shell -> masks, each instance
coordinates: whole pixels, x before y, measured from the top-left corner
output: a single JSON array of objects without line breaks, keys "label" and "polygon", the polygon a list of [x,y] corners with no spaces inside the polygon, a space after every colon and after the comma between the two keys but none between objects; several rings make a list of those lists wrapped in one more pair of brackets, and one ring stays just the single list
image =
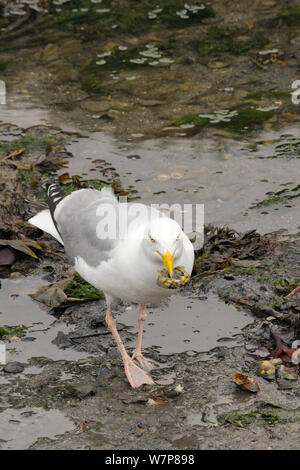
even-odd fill
[{"label": "shell", "polygon": [[249,376],[250,375],[239,373],[235,373],[232,378],[236,385],[243,390],[255,393],[259,391],[259,386],[256,380]]},{"label": "shell", "polygon": [[268,380],[273,380],[275,377],[275,373],[276,369],[274,364],[271,362],[267,360],[260,362],[258,368],[258,374],[262,377]]}]

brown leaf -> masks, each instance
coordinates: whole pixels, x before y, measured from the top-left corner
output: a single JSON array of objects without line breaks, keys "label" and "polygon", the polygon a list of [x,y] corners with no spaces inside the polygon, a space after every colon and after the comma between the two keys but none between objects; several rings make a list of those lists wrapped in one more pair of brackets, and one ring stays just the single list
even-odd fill
[{"label": "brown leaf", "polygon": [[69,180],[70,176],[69,173],[65,173],[59,176],[59,183],[61,184]]},{"label": "brown leaf", "polygon": [[274,355],[275,357],[279,357],[283,360],[287,362],[291,362],[291,359],[292,355],[296,349],[294,348],[289,348],[288,346],[283,340],[278,333],[269,328],[270,333],[273,338],[275,342],[276,347]]},{"label": "brown leaf", "polygon": [[38,257],[31,248],[34,248],[39,250],[42,251],[42,247],[36,242],[33,240],[28,239],[18,240],[8,240],[0,239],[0,246],[9,246],[15,250],[18,251],[22,252],[36,259],[38,258]]},{"label": "brown leaf", "polygon": [[23,149],[16,150],[13,152],[5,156],[2,160],[3,161],[5,161],[9,159],[19,155],[23,153],[25,150],[25,148],[21,148]]}]

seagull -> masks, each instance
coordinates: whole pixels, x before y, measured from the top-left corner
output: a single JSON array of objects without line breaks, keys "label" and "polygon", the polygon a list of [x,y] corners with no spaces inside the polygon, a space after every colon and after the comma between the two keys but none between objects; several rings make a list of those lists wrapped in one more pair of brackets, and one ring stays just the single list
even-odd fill
[{"label": "seagull", "polygon": [[[154,364],[142,355],[142,345],[143,327],[147,317],[146,308],[147,304],[158,305],[174,292],[157,284],[159,270],[166,268],[170,276],[173,277],[175,267],[181,265],[190,276],[194,262],[194,251],[192,243],[176,221],[157,209],[140,203],[130,203],[119,201],[111,188],[105,187],[100,190],[90,189],[79,189],[67,195],[58,184],[51,184],[48,189],[48,208],[29,219],[29,223],[50,234],[63,245],[69,260],[81,277],[104,293],[107,307],[105,320],[116,342],[123,361],[125,373],[132,388],[154,383],[149,372]],[[131,357],[126,350],[118,332],[112,312],[112,304],[118,300],[139,304],[137,345]],[[126,229],[122,229],[121,220]]]}]

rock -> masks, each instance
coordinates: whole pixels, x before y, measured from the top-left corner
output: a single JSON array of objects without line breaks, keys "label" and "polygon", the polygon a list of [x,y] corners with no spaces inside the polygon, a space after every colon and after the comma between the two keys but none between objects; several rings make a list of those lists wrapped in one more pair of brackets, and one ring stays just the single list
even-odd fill
[{"label": "rock", "polygon": [[196,356],[198,354],[196,352],[192,350],[188,350],[187,352],[186,350],[186,355],[190,357]]},{"label": "rock", "polygon": [[154,100],[145,100],[141,99],[140,101],[139,99],[139,104],[140,104],[146,107],[153,107],[158,106],[164,104],[162,101]]},{"label": "rock", "polygon": [[20,278],[22,274],[20,272],[16,271],[12,272],[10,274],[10,279],[16,279]]},{"label": "rock", "polygon": [[175,398],[181,395],[183,390],[182,387],[177,386],[177,387],[171,389],[167,389],[163,391],[165,397],[170,398]]},{"label": "rock", "polygon": [[59,48],[57,45],[49,43],[43,50],[42,55],[42,62],[46,63],[54,61],[58,59],[59,57]]},{"label": "rock", "polygon": [[123,110],[128,109],[128,110],[133,108],[133,105],[131,103],[118,101],[111,101],[111,107],[116,108],[118,110]]},{"label": "rock", "polygon": [[74,68],[69,65],[68,66],[68,67],[63,70],[59,71],[55,78],[54,83],[61,84],[66,83],[70,81],[76,81],[78,78],[78,73]]},{"label": "rock", "polygon": [[86,110],[90,112],[101,112],[99,113],[107,111],[111,108],[111,105],[109,101],[101,101],[89,100],[85,100],[85,101],[81,103],[81,107]]},{"label": "rock", "polygon": [[96,388],[94,384],[88,384],[82,384],[73,386],[74,394],[77,398],[83,399],[89,396],[94,396],[96,392]]},{"label": "rock", "polygon": [[15,374],[23,372],[24,369],[24,365],[19,362],[15,361],[17,362],[11,362],[4,366],[3,369],[6,373],[10,373]]},{"label": "rock", "polygon": [[255,268],[261,266],[261,261],[257,260],[233,260],[232,264],[235,266],[249,268]]},{"label": "rock", "polygon": [[61,331],[60,330],[57,334],[56,338],[52,341],[52,343],[57,345],[60,349],[64,349],[73,345],[72,341]]},{"label": "rock", "polygon": [[285,375],[284,378],[286,380],[288,380],[297,381],[299,378],[298,374],[294,373],[289,373]]},{"label": "rock", "polygon": [[31,294],[31,297],[38,301],[43,303],[50,307],[57,307],[68,300],[66,295],[60,287],[54,286],[49,287],[47,286],[41,286],[35,294]]},{"label": "rock", "polygon": [[81,365],[84,365],[92,362],[92,358],[88,357],[86,358],[79,359],[79,360],[75,362],[80,366]]},{"label": "rock", "polygon": [[82,51],[82,45],[80,41],[81,40],[73,39],[68,39],[66,40],[60,44],[60,47],[61,53],[69,58],[73,56],[75,54],[80,54]]},{"label": "rock", "polygon": [[21,337],[21,341],[26,342],[32,342],[36,340],[36,338],[34,337],[27,336],[22,338]]},{"label": "rock", "polygon": [[98,374],[98,376],[97,385],[101,386],[106,384],[107,386],[107,382],[111,381],[117,374],[115,369],[105,364],[103,364],[100,368]]},{"label": "rock", "polygon": [[231,63],[231,61],[229,60],[211,59],[207,64],[208,68],[215,69],[219,69],[224,68],[230,65]]}]

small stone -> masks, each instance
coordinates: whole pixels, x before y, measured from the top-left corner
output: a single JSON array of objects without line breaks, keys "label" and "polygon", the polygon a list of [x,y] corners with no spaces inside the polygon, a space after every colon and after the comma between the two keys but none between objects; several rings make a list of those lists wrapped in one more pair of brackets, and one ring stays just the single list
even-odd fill
[{"label": "small stone", "polygon": [[16,271],[15,272],[11,272],[10,277],[10,279],[17,279],[21,277],[21,273]]},{"label": "small stone", "polygon": [[207,65],[209,69],[210,68],[213,69],[217,69],[224,68],[230,65],[231,62],[229,60],[227,61],[222,61],[217,59],[213,59],[209,61]]},{"label": "small stone", "polygon": [[82,385],[77,385],[73,387],[75,392],[79,398],[83,399],[89,396],[94,396],[96,392],[96,389],[94,384],[80,384]]},{"label": "small stone", "polygon": [[64,349],[73,345],[72,341],[61,331],[60,330],[57,334],[56,338],[52,341],[52,343],[57,345],[59,348]]},{"label": "small stone", "polygon": [[82,101],[81,107],[90,112],[97,113],[105,112],[108,111],[111,107],[111,103],[108,101],[101,101],[87,100],[83,102]]},{"label": "small stone", "polygon": [[21,337],[21,341],[26,342],[32,342],[36,340],[36,338],[34,337],[27,336],[22,338]]},{"label": "small stone", "polygon": [[297,374],[293,373],[289,373],[285,375],[284,378],[286,380],[297,381],[299,377]]},{"label": "small stone", "polygon": [[273,358],[275,359],[271,359],[270,362],[275,365],[282,364],[282,359],[280,358]]},{"label": "small stone", "polygon": [[186,351],[186,355],[192,357],[196,355],[197,353],[195,351],[189,350],[190,351]]},{"label": "small stone", "polygon": [[87,364],[92,362],[92,358],[88,357],[86,358],[79,359],[79,360],[75,362],[79,365],[82,365]]},{"label": "small stone", "polygon": [[49,43],[43,50],[42,57],[42,61],[45,63],[51,62],[58,59],[59,57],[59,48],[57,45]]},{"label": "small stone", "polygon": [[5,373],[10,373],[14,374],[23,372],[24,368],[24,365],[18,362],[11,362],[4,366],[3,371],[7,372]]}]

